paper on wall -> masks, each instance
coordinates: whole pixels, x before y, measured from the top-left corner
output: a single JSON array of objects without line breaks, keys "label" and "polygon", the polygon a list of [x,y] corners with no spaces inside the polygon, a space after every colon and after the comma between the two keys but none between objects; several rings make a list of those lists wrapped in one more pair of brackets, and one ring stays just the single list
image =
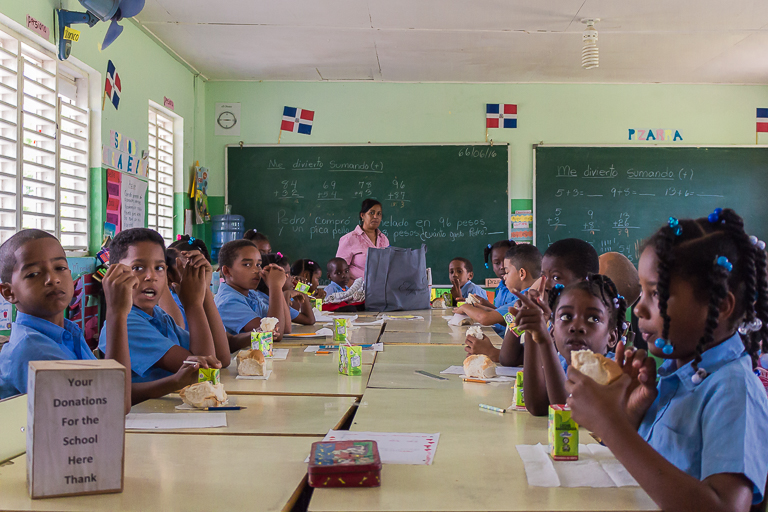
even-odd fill
[{"label": "paper on wall", "polygon": [[125,175],[122,180],[121,187],[121,216],[122,230],[138,227],[145,227],[145,201],[147,189],[147,182],[136,178],[132,176]]}]

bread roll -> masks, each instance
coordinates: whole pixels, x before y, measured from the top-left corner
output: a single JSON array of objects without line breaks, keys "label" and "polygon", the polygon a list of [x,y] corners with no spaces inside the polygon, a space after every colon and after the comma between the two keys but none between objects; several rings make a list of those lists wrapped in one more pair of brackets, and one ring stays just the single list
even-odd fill
[{"label": "bread roll", "polygon": [[481,301],[479,296],[475,294],[470,294],[467,298],[466,303],[472,305],[476,304],[480,304]]},{"label": "bread roll", "polygon": [[279,321],[277,318],[271,317],[262,317],[260,324],[260,330],[263,332],[273,332],[275,329]]},{"label": "bread roll", "polygon": [[444,309],[446,308],[446,304],[444,299],[442,298],[437,298],[433,300],[431,304],[432,308],[439,309]]},{"label": "bread roll", "polygon": [[473,321],[469,318],[463,318],[459,321],[459,325],[461,326],[468,325],[472,325]]},{"label": "bread roll", "polygon": [[465,375],[470,378],[477,378],[484,379],[496,377],[495,364],[487,355],[470,355],[465,360],[463,364]]},{"label": "bread roll", "polygon": [[466,334],[468,335],[466,336],[472,336],[478,339],[482,339],[483,338],[483,334],[482,327],[480,326],[474,325],[476,326],[470,326],[467,330]]},{"label": "bread roll", "polygon": [[220,406],[227,402],[227,396],[222,383],[214,385],[209,381],[206,381],[190,385],[184,388],[180,391],[180,395],[184,403],[196,408],[203,408]]},{"label": "bread roll", "polygon": [[266,369],[267,365],[266,360],[263,354],[260,350],[255,349],[253,350],[242,350],[237,353],[237,370],[239,375],[248,376],[262,376],[266,374]]},{"label": "bread roll", "polygon": [[591,350],[579,350],[571,353],[571,363],[575,369],[588,376],[600,384],[605,385],[609,384],[619,378],[623,373],[621,368],[616,362],[601,355],[593,353]]}]

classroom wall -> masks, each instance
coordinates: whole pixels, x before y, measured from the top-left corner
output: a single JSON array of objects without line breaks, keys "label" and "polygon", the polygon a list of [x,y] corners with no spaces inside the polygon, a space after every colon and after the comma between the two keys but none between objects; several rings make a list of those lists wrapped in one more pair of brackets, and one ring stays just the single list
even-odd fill
[{"label": "classroom wall", "polygon": [[[196,85],[195,75],[143,32],[129,19],[120,23],[125,27],[122,35],[102,53],[98,47],[103,39],[108,25],[101,22],[91,29],[84,24],[72,26],[81,31],[81,40],[73,44],[72,56],[101,73],[100,86],[102,92],[108,60],[112,60],[121,78],[122,94],[118,110],[107,104],[103,111],[93,112],[101,121],[100,135],[102,142],[108,140],[111,129],[137,141],[140,151],[148,148],[148,108],[150,100],[162,105],[165,95],[175,102],[175,113],[184,118],[184,137],[183,166],[185,173],[184,184],[188,183],[189,168],[194,164],[196,143],[204,151],[204,134],[195,134],[195,112],[202,109],[203,102],[198,105],[195,92],[205,89],[200,84]],[[50,30],[50,43],[54,45],[54,9],[59,7],[75,11],[85,11],[77,0],[0,0],[0,13],[26,28],[26,16],[29,15],[46,24]],[[100,242],[104,219],[105,200],[102,196],[102,168],[91,167],[91,250],[97,249]],[[183,185],[176,190],[176,205],[181,207]],[[182,216],[178,214],[175,222],[178,232],[182,226]],[[41,42],[42,38],[34,34],[35,41]]]},{"label": "classroom wall", "polygon": [[[485,138],[485,103],[516,103],[518,107],[518,129],[490,129],[488,138],[511,144],[511,198],[531,199],[532,195],[532,145],[542,142],[552,144],[646,144],[654,142],[628,141],[628,128],[678,129],[683,139],[673,144],[711,145],[755,143],[755,107],[768,106],[768,86],[691,85],[456,84],[343,82],[211,82],[206,83],[206,165],[212,170],[209,185],[212,206],[223,204],[224,190],[224,145],[242,142],[277,144],[283,106],[291,106],[315,111],[312,134],[282,133],[281,144],[362,143],[440,143],[484,142]],[[238,102],[242,104],[240,137],[214,136],[214,110],[216,102]]]}]

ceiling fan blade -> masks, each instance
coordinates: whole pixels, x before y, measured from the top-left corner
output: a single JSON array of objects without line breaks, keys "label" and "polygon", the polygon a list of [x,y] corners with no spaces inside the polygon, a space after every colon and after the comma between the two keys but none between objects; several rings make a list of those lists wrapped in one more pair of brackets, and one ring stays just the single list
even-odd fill
[{"label": "ceiling fan blade", "polygon": [[103,42],[101,46],[101,50],[104,50],[112,44],[123,31],[123,27],[116,22],[117,21],[112,21],[109,26],[105,37]]},{"label": "ceiling fan blade", "polygon": [[146,0],[121,0],[119,6],[120,11],[123,18],[128,18],[133,17],[140,13],[144,6]]}]

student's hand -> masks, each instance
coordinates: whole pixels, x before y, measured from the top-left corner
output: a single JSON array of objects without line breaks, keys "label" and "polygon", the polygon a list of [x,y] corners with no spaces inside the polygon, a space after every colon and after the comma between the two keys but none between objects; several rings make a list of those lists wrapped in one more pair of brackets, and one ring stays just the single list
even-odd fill
[{"label": "student's hand", "polygon": [[603,438],[620,424],[628,421],[624,408],[625,397],[631,381],[630,377],[625,374],[609,385],[601,385],[591,378],[586,376],[571,366],[568,370],[565,388],[568,395],[567,404],[571,409],[573,418],[578,424]]},{"label": "student's hand", "polygon": [[205,267],[201,266],[196,266],[190,261],[185,265],[182,264],[182,258],[177,258],[177,267],[181,270],[182,278],[181,282],[178,286],[178,295],[185,309],[199,304],[202,305],[205,298],[207,288]]},{"label": "student's hand", "polygon": [[290,290],[290,298],[296,300],[297,303],[303,304],[308,298],[308,296],[304,293],[300,292],[296,290]]},{"label": "student's hand", "polygon": [[324,289],[318,289],[314,292],[313,297],[319,299],[323,299],[326,297],[326,293]]},{"label": "student's hand", "polygon": [[518,299],[517,305],[523,306],[519,308],[510,308],[509,312],[515,314],[517,328],[529,332],[535,343],[545,344],[552,343],[552,339],[547,328],[547,317],[545,317],[545,307],[540,298],[534,298],[523,294],[516,290],[511,291]]},{"label": "student's hand", "polygon": [[541,299],[540,303],[546,319],[551,319],[552,313],[549,307],[549,295],[545,288],[546,280],[546,276],[541,276],[528,290],[526,294],[534,299]]},{"label": "student's hand", "polygon": [[465,304],[459,307],[453,308],[453,313],[456,314],[463,314],[467,315],[467,310],[473,306],[469,304]]},{"label": "student's hand", "polygon": [[625,374],[629,376],[631,380],[627,390],[625,409],[630,421],[634,426],[639,427],[643,417],[654,401],[658,393],[656,386],[656,361],[647,355],[645,350],[636,350],[625,347],[624,343],[620,342],[617,347],[615,360],[622,368]]},{"label": "student's hand", "polygon": [[465,341],[465,352],[470,355],[480,354],[485,355],[493,359],[498,357],[498,350],[494,347],[489,338],[485,335],[480,339],[470,335],[467,335]]},{"label": "student's hand", "polygon": [[455,301],[463,297],[461,293],[461,288],[458,277],[454,277],[450,279],[452,284],[452,288],[451,292],[452,298]]},{"label": "student's hand", "polygon": [[181,366],[181,368],[175,373],[173,377],[176,383],[178,389],[194,384],[198,382],[198,371],[201,366],[197,364],[187,364]]},{"label": "student's hand", "polygon": [[181,253],[187,260],[187,265],[191,265],[195,267],[203,267],[205,270],[205,275],[208,282],[211,282],[213,272],[212,267],[210,263],[199,250],[194,250],[190,251],[182,251]]},{"label": "student's hand", "polygon": [[275,289],[282,290],[286,277],[284,269],[275,264],[268,264],[262,271],[262,278],[265,282],[270,290],[270,291]]},{"label": "student's hand", "polygon": [[475,295],[480,305],[491,308],[495,309],[494,306],[489,300],[478,295]]},{"label": "student's hand", "polygon": [[133,305],[132,296],[133,289],[139,286],[139,282],[126,265],[117,263],[110,266],[102,281],[102,285],[106,298],[108,314],[122,314],[126,316],[130,311]]}]

